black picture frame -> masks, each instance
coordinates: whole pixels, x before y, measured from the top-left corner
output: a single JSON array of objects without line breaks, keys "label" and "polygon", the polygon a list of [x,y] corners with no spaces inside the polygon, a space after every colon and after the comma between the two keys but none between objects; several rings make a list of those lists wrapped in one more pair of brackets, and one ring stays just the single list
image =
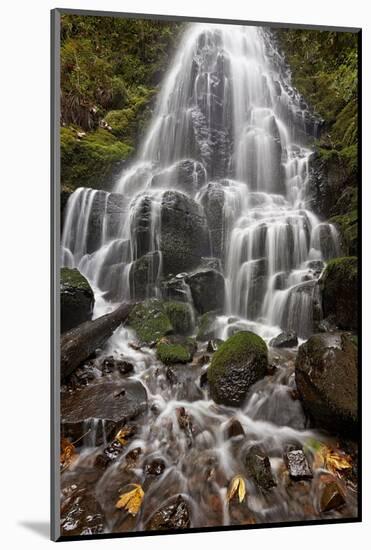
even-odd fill
[{"label": "black picture frame", "polygon": [[275,528],[293,526],[306,526],[362,522],[362,370],[359,368],[358,401],[359,421],[357,439],[359,447],[358,464],[358,517],[352,518],[308,520],[273,523],[183,529],[164,531],[145,531],[72,536],[60,536],[59,519],[60,472],[59,468],[60,420],[60,298],[59,290],[60,282],[60,263],[59,259],[60,241],[60,140],[59,136],[60,118],[60,19],[62,15],[69,14],[73,15],[143,19],[153,19],[161,21],[184,22],[198,22],[278,28],[348,32],[357,34],[358,40],[358,210],[359,217],[358,232],[358,328],[359,332],[358,359],[360,366],[362,357],[362,184],[362,28],[271,22],[166,15],[58,8],[51,10],[51,136],[51,234],[50,238],[51,248],[51,365],[51,517],[51,539],[59,542],[66,541],[153,536],[171,534],[195,533]]}]

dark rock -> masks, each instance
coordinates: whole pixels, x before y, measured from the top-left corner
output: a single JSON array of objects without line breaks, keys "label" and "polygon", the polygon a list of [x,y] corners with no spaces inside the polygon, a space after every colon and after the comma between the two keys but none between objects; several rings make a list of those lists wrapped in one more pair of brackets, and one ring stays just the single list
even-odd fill
[{"label": "dark rock", "polygon": [[331,481],[326,483],[323,490],[320,501],[320,509],[322,513],[337,509],[345,504],[345,498],[336,481]]},{"label": "dark rock", "polygon": [[244,430],[240,422],[236,419],[231,419],[226,428],[225,433],[226,431],[226,436],[228,439],[242,435],[246,435],[245,434]]},{"label": "dark rock", "polygon": [[209,353],[213,353],[217,351],[220,346],[223,342],[222,340],[218,339],[211,339],[210,341],[209,339],[207,346],[207,350]]},{"label": "dark rock", "polygon": [[235,334],[222,344],[212,357],[211,365],[208,369],[208,381],[212,398],[218,403],[233,406],[240,406],[243,402],[251,386],[266,375],[268,362],[266,343],[258,336],[251,332],[244,332],[242,331]]},{"label": "dark rock", "polygon": [[312,478],[313,476],[312,472],[310,468],[306,457],[302,450],[291,450],[286,455],[286,461],[289,473],[291,479],[296,480],[303,480]]},{"label": "dark rock", "polygon": [[197,311],[201,314],[222,308],[224,301],[224,278],[221,273],[213,269],[196,272],[187,278],[187,282],[190,288],[194,305]]},{"label": "dark rock", "polygon": [[198,204],[188,196],[176,191],[169,191],[165,192],[162,198],[161,213],[161,234],[160,247],[163,262],[162,266],[164,275],[174,274],[195,269],[200,263],[202,257],[208,255],[208,234],[206,220],[202,210]]},{"label": "dark rock", "polygon": [[191,516],[189,507],[187,503],[181,495],[173,498],[164,506],[154,513],[146,525],[145,529],[150,531],[155,530],[155,531],[181,529],[186,529],[190,527],[191,523]]},{"label": "dark rock", "polygon": [[222,266],[221,261],[219,258],[211,257],[205,257],[201,258],[201,263],[200,265],[201,269],[212,269],[218,271],[222,271]]},{"label": "dark rock", "polygon": [[277,337],[273,338],[269,343],[270,347],[283,348],[294,347],[298,345],[298,339],[296,333],[293,331],[287,331],[289,332],[284,332],[280,333]]},{"label": "dark rock", "polygon": [[117,359],[112,356],[108,356],[103,360],[102,367],[102,374],[108,374],[117,371],[121,374],[124,375],[134,372],[134,367],[132,363],[123,360]]},{"label": "dark rock", "polygon": [[252,448],[248,453],[246,457],[246,466],[250,474],[259,488],[260,488],[264,491],[268,491],[276,486],[276,482],[273,477],[269,458],[264,452],[257,448]]},{"label": "dark rock", "polygon": [[188,446],[191,447],[194,433],[194,429],[192,417],[187,413],[184,407],[179,407],[181,408],[176,409],[177,418],[180,429],[184,431],[187,439]]},{"label": "dark rock", "polygon": [[[99,468],[104,470],[110,465],[122,454],[125,449],[125,443],[120,442],[118,439],[114,439],[109,445],[105,447],[101,453],[96,456],[95,462],[95,466]],[[133,426],[125,426],[125,440],[126,440],[132,437],[136,434],[137,429]]]},{"label": "dark rock", "polygon": [[153,290],[158,279],[160,263],[160,256],[159,252],[149,252],[141,257],[132,264],[130,272],[130,280],[131,298],[138,300],[142,300],[153,295]]},{"label": "dark rock", "polygon": [[90,492],[85,488],[77,488],[62,502],[61,509],[61,535],[66,536],[97,535],[104,532],[105,520],[103,511],[94,494]]},{"label": "dark rock", "polygon": [[346,257],[332,260],[328,263],[324,272],[320,280],[320,285],[322,292],[322,304],[324,317],[332,316],[339,328],[347,330],[357,329],[358,323],[358,307],[357,303],[358,289],[358,275],[357,271],[358,259],[355,257]]},{"label": "dark rock", "polygon": [[197,365],[199,366],[203,366],[209,363],[210,361],[210,356],[207,354],[201,354],[197,359]]},{"label": "dark rock", "polygon": [[357,348],[349,334],[343,333],[326,333],[314,335],[305,343],[299,347],[295,368],[296,385],[306,411],[320,428],[325,428],[337,432],[352,434],[357,426],[358,418],[358,392],[357,388],[358,376]]},{"label": "dark rock", "polygon": [[165,188],[171,186],[172,189],[179,190],[193,196],[206,181],[206,171],[201,162],[190,159],[185,159],[175,163],[167,169],[153,176],[151,183],[151,187],[161,187]]},{"label": "dark rock", "polygon": [[189,296],[189,288],[183,277],[173,277],[173,278],[161,282],[161,286],[162,294],[165,299],[179,301],[184,302],[188,302]]},{"label": "dark rock", "polygon": [[207,370],[205,370],[200,376],[200,387],[202,388],[206,386],[207,384]]},{"label": "dark rock", "polygon": [[92,319],[94,303],[94,294],[86,278],[76,269],[62,268],[60,279],[60,295],[61,317],[61,332],[63,333],[75,327],[84,322]]},{"label": "dark rock", "polygon": [[125,456],[125,458],[126,462],[129,467],[135,467],[137,463],[139,458],[142,453],[142,449],[140,447],[136,447],[129,451]]},{"label": "dark rock", "polygon": [[144,472],[146,475],[150,475],[157,476],[161,475],[165,469],[165,463],[163,459],[157,458],[149,462],[144,465]]},{"label": "dark rock", "polygon": [[196,338],[199,341],[206,341],[213,337],[215,328],[216,319],[219,313],[217,310],[213,312],[208,312],[204,314],[199,318],[198,325],[198,330]]},{"label": "dark rock", "polygon": [[127,380],[120,383],[106,382],[88,386],[80,391],[76,391],[71,394],[62,394],[61,405],[61,412],[62,422],[61,426],[63,437],[69,437],[75,441],[85,435],[88,426],[93,432],[85,436],[95,445],[101,445],[105,433],[107,440],[128,420],[137,417],[147,409],[147,394],[145,388],[138,380]]},{"label": "dark rock", "polygon": [[204,209],[206,215],[211,241],[212,253],[216,258],[221,258],[223,253],[223,211],[225,199],[223,184],[217,182],[212,182],[208,184],[207,189],[203,193],[201,199],[201,203]]}]

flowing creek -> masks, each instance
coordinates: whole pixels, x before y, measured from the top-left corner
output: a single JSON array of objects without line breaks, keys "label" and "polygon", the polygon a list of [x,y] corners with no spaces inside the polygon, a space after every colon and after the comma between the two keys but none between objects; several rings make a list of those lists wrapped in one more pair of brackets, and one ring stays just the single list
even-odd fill
[{"label": "flowing creek", "polygon": [[[164,238],[164,207],[175,202],[179,217],[186,210],[178,204],[191,204],[199,225],[193,238],[199,239],[199,257],[217,265],[225,278],[224,308],[215,320],[214,337],[225,339],[237,330],[252,330],[268,342],[284,330],[295,330],[301,342],[310,336],[320,315],[317,282],[327,260],[340,254],[336,228],[315,216],[307,207],[311,139],[316,136],[318,123],[291,84],[290,74],[269,32],[260,28],[196,23],[188,27],[161,88],[153,118],[133,164],[121,174],[112,192],[80,188],[69,198],[62,237],[62,266],[77,267],[90,283],[95,293],[94,318],[113,310],[122,301],[147,297],[161,298],[165,278],[178,276],[185,289],[196,333],[197,315],[184,274],[172,271],[178,256],[169,259]],[[77,462],[62,474],[62,523],[65,534],[76,532],[76,518],[67,505],[72,493],[83,487],[95,502],[91,509],[91,528],[111,532],[144,530],[155,512],[180,494],[189,506],[191,527],[251,524],[356,516],[357,489],[351,474],[338,477],[347,503],[339,509],[321,511],[320,501],[324,478],[333,474],[318,457],[320,442],[336,449],[340,443],[327,433],[311,430],[296,394],[294,368],[297,348],[287,350],[269,349],[270,373],[252,387],[242,408],[225,407],[212,402],[202,377],[213,355],[206,350],[207,342],[200,343],[191,365],[164,366],[150,347],[132,347],[137,338],[132,330],[121,326],[88,365],[92,386],[112,381],[119,389],[123,378],[116,370],[101,372],[102,359],[109,357],[132,364],[135,370],[124,378],[141,382],[147,391],[148,409],[131,423],[137,431],[104,472],[96,466],[96,458],[109,443],[103,424],[87,422]],[[246,472],[245,455],[257,445],[269,457],[275,487],[265,491]],[[313,476],[311,480],[291,481],[284,460],[286,451],[304,448]],[[119,495],[131,482],[142,485],[145,495],[140,513],[135,517],[114,507]],[[235,475],[245,476],[247,496],[241,504],[227,500],[228,484]],[[133,273],[142,259],[146,258],[144,296]],[[231,420],[237,420],[244,431],[231,437]],[[220,212],[209,205],[220,205]]]}]

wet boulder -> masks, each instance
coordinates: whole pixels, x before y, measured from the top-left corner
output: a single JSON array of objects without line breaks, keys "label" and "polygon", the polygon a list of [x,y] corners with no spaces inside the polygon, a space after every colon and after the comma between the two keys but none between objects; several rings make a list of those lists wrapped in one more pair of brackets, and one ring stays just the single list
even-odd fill
[{"label": "wet boulder", "polygon": [[60,293],[61,315],[61,333],[65,332],[75,327],[84,322],[92,319],[94,303],[94,293],[87,280],[77,269],[62,268],[60,278]]},{"label": "wet boulder", "polygon": [[220,272],[213,269],[206,269],[192,274],[187,278],[187,282],[190,288],[194,305],[197,311],[201,314],[222,308],[224,300],[224,277]]},{"label": "wet boulder", "polygon": [[337,509],[345,504],[345,500],[344,495],[338,484],[335,480],[328,480],[324,485],[320,499],[320,510],[322,513]]},{"label": "wet boulder", "polygon": [[233,335],[226,341],[222,343],[217,351],[213,355],[210,367],[208,369],[207,374],[211,397],[218,403],[231,406],[240,406],[245,399],[248,391],[253,384],[265,376],[267,372],[268,360],[267,347],[263,339],[254,333],[246,331],[242,331]]},{"label": "wet boulder", "polygon": [[170,186],[173,189],[181,191],[193,196],[206,181],[206,170],[201,162],[190,159],[185,159],[175,163],[168,168],[152,176],[151,185],[153,187],[165,188]]},{"label": "wet boulder", "polygon": [[245,433],[240,421],[235,418],[232,418],[227,424],[225,428],[225,435],[227,439],[231,439],[231,438],[243,435],[245,435]]},{"label": "wet boulder", "polygon": [[160,264],[160,254],[157,252],[150,252],[144,255],[137,260],[133,262],[130,271],[130,284],[131,294],[133,299],[142,300],[151,295],[158,277]]},{"label": "wet boulder", "polygon": [[259,447],[254,447],[249,450],[245,460],[246,467],[250,475],[253,479],[258,487],[264,491],[268,491],[276,486],[276,482],[274,478],[272,473],[271,466],[269,458]]},{"label": "wet boulder", "polygon": [[162,266],[164,275],[174,274],[195,269],[200,263],[202,257],[208,255],[209,249],[207,224],[202,209],[193,199],[182,193],[168,190],[162,195],[161,212],[161,228],[160,249],[162,253]]},{"label": "wet boulder", "polygon": [[164,460],[160,458],[155,458],[150,461],[145,463],[143,470],[146,475],[156,476],[160,476],[162,474],[166,467]]},{"label": "wet boulder", "polygon": [[204,314],[199,318],[198,323],[198,329],[196,339],[199,341],[207,341],[213,338],[215,334],[216,324],[216,319],[219,313],[218,311],[211,311]]},{"label": "wet boulder", "polygon": [[312,472],[309,466],[306,456],[302,450],[294,450],[287,452],[285,458],[289,473],[291,479],[298,481],[312,478],[313,476]]},{"label": "wet boulder", "polygon": [[166,365],[181,363],[187,363],[192,360],[195,349],[195,345],[193,340],[180,337],[167,338],[163,338],[157,343],[156,350],[157,358]]},{"label": "wet boulder", "polygon": [[104,532],[105,519],[103,511],[94,494],[84,487],[80,487],[76,486],[68,491],[66,497],[62,500],[61,509],[61,536],[68,536],[95,535]]},{"label": "wet boulder", "polygon": [[357,267],[358,261],[356,257],[344,257],[329,261],[323,274],[320,280],[320,287],[322,291],[322,304],[324,317],[332,317],[339,328],[346,330],[350,330],[357,329],[357,318],[358,314],[357,297],[358,284]]},{"label": "wet boulder", "polygon": [[202,193],[201,202],[205,212],[210,234],[212,252],[213,256],[219,258],[222,256],[223,246],[223,211],[225,199],[224,186],[219,182],[210,182],[207,187],[206,190]]},{"label": "wet boulder", "polygon": [[280,348],[285,348],[294,347],[298,345],[298,339],[296,333],[293,331],[286,331],[288,332],[283,332],[281,333],[270,341],[269,344],[271,347]]},{"label": "wet boulder", "polygon": [[118,384],[113,382],[98,383],[72,393],[62,394],[61,399],[61,414],[62,422],[61,429],[64,437],[68,437],[75,441],[84,436],[84,441],[90,442],[93,446],[102,444],[105,436],[108,440],[115,432],[130,419],[134,419],[147,409],[147,393],[143,385],[138,380],[127,380]]},{"label": "wet boulder", "polygon": [[305,410],[313,420],[318,427],[341,433],[352,434],[356,428],[358,420],[358,403],[357,399],[358,391],[357,387],[358,373],[357,348],[352,337],[346,333],[323,333],[313,335],[308,341],[299,347],[295,368],[296,385]]},{"label": "wet boulder", "polygon": [[185,499],[180,494],[178,496],[171,498],[169,502],[154,513],[147,523],[145,529],[145,530],[152,531],[182,529],[186,529],[190,527],[191,523],[191,514],[189,506]]}]

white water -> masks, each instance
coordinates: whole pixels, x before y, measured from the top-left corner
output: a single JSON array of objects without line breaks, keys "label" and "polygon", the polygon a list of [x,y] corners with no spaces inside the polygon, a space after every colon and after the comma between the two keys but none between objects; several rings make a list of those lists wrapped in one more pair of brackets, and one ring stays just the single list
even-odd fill
[{"label": "white water", "polygon": [[[159,297],[162,272],[161,235],[161,210],[163,194],[169,189],[180,189],[179,161],[189,160],[191,178],[181,191],[194,199],[202,213],[203,198],[211,189],[218,187],[224,196],[221,259],[226,286],[224,312],[217,320],[217,334],[225,338],[234,327],[249,328],[268,340],[284,329],[295,329],[300,337],[306,338],[313,329],[312,311],[321,264],[314,269],[312,261],[324,261],[340,252],[335,228],[319,219],[306,208],[310,140],[316,131],[315,121],[300,106],[300,98],[290,83],[290,76],[268,33],[261,28],[218,25],[193,24],[185,34],[159,94],[155,112],[136,159],[122,174],[111,194],[79,188],[69,199],[62,240],[62,264],[80,269],[87,276],[96,292],[96,317],[115,306],[115,302],[136,296],[135,282],[130,274],[135,261],[145,255],[149,256],[147,295]],[[135,364],[135,375],[146,385],[150,405],[156,405],[156,413],[149,411],[138,437],[127,449],[140,446],[144,452],[139,465],[149,458],[160,457],[166,461],[166,473],[151,488],[143,514],[144,519],[171,494],[184,492],[194,510],[193,526],[233,523],[226,508],[213,518],[208,498],[210,491],[225,503],[225,481],[206,483],[207,457],[216,464],[222,480],[241,472],[243,451],[255,443],[261,444],[269,455],[278,484],[274,498],[266,498],[248,481],[248,516],[252,510],[259,521],[279,521],[318,516],[317,497],[308,495],[314,511],[305,513],[301,502],[291,498],[281,474],[283,452],[289,444],[303,445],[311,436],[322,437],[306,430],[300,403],[289,396],[294,384],[292,356],[282,360],[278,373],[257,383],[240,411],[216,406],[204,390],[196,401],[178,393],[198,385],[199,368],[184,382],[176,385],[169,384],[164,368],[150,350],[132,351],[127,342],[135,337],[122,328],[109,341],[104,353],[125,357]],[[117,484],[122,460],[104,475],[96,489],[101,505],[109,510],[110,505],[105,494],[108,484]],[[247,435],[240,448],[225,438],[223,428],[232,416],[240,421]],[[182,405],[192,417],[197,430],[190,449],[187,436],[178,426],[176,411]],[[112,214],[110,199],[115,199],[119,215]],[[115,527],[110,519],[106,529]],[[136,529],[143,528],[142,518]]]}]

